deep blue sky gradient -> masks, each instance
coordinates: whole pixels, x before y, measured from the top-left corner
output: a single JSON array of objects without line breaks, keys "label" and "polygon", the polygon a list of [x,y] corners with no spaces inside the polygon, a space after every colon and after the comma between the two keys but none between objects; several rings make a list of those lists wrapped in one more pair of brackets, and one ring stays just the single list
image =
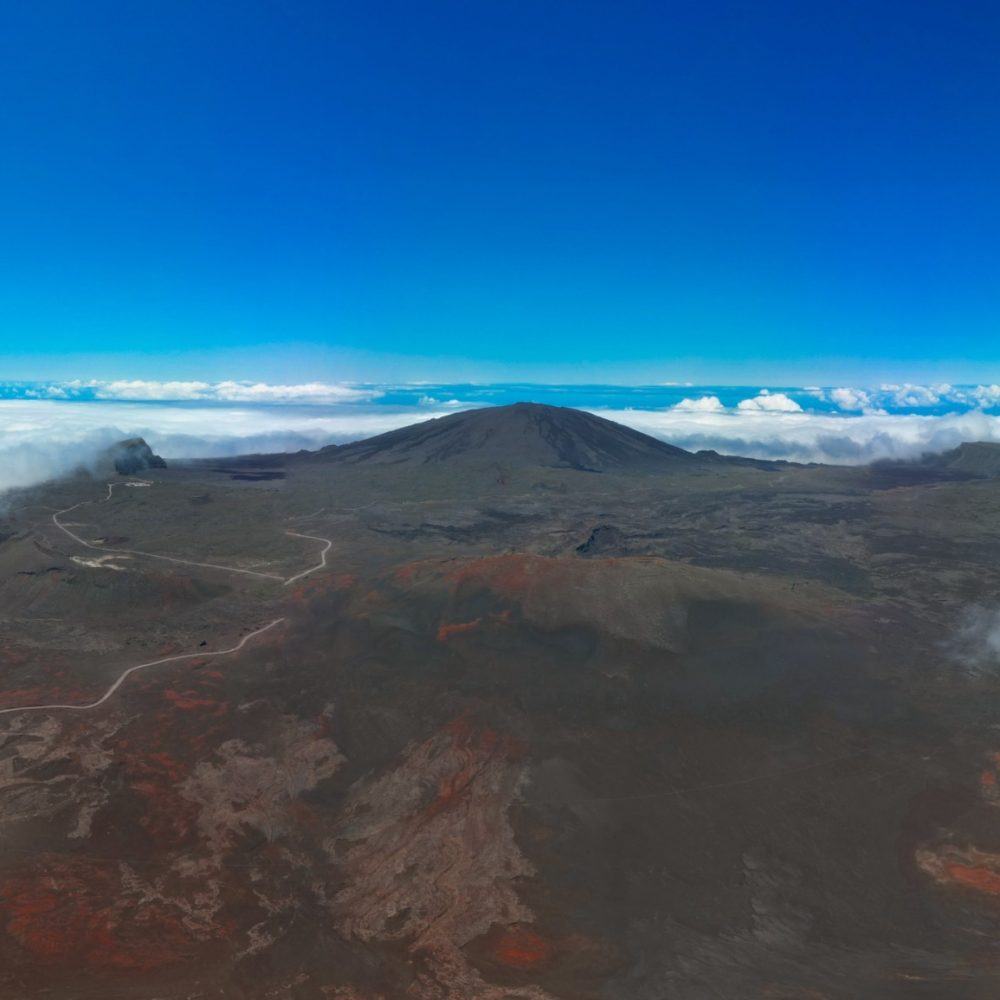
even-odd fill
[{"label": "deep blue sky gradient", "polygon": [[1000,6],[991,1],[590,2],[553,0],[391,2],[32,1],[0,12],[0,377],[388,378],[784,382],[1000,379]]}]

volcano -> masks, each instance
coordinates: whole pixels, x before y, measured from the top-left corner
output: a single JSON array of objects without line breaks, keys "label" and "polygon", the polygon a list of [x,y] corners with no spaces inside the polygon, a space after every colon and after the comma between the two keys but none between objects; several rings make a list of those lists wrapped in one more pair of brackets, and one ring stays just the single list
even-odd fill
[{"label": "volcano", "polygon": [[337,462],[347,464],[363,463],[413,466],[443,464],[498,464],[509,467],[537,466],[591,472],[658,472],[703,466],[708,459],[593,414],[569,408],[522,402],[510,405],[462,412],[416,424],[342,447],[324,450],[323,454]]}]

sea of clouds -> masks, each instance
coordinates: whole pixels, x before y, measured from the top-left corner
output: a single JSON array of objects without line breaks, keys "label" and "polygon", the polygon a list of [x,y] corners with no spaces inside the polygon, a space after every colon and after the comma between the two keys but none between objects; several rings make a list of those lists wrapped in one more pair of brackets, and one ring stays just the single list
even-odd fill
[{"label": "sea of clouds", "polygon": [[[821,462],[837,464],[861,464],[882,459],[906,460],[955,447],[965,441],[1000,441],[1000,417],[979,406],[942,413],[890,412],[880,407],[867,407],[859,412],[810,409],[785,394],[762,390],[758,395],[741,400],[733,407],[725,407],[716,396],[689,397],[664,411],[602,412],[636,429],[691,450],[710,449],[727,454],[802,462]],[[831,394],[860,393],[864,390],[834,389]]]},{"label": "sea of clouds", "polygon": [[142,436],[167,460],[307,449],[354,440],[463,409],[527,399],[586,409],[680,446],[754,457],[853,464],[880,459],[911,459],[973,440],[1000,441],[1000,385],[884,385],[877,387],[696,387],[684,384],[653,386],[552,386],[448,384],[367,385],[314,382],[293,385],[230,381],[79,380],[66,382],[0,383],[0,489],[28,486],[92,462],[102,449],[125,437]]}]

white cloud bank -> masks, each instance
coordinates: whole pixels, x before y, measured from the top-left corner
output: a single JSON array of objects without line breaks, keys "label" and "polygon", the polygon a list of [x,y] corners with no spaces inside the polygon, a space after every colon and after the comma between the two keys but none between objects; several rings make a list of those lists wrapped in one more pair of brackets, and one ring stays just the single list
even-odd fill
[{"label": "white cloud bank", "polygon": [[[241,382],[151,382],[132,380],[6,386],[20,398],[0,398],[0,490],[33,484],[92,461],[99,451],[123,437],[142,436],[167,460],[267,452],[288,452],[363,438],[483,403],[482,395],[473,403],[440,395],[414,394],[411,406],[387,406],[383,398],[393,388],[324,383],[289,385]],[[708,449],[743,456],[854,465],[884,458],[905,459],[952,448],[965,441],[1000,441],[1000,417],[985,411],[1000,404],[1000,386],[955,387],[906,385],[867,390],[846,387],[802,390],[794,400],[795,391],[753,390],[756,394],[724,404],[717,393],[692,394],[666,410],[592,409],[597,413],[690,450]],[[886,412],[885,406],[937,406],[941,401],[965,408],[948,412]]]},{"label": "white cloud bank", "polygon": [[102,402],[61,402],[49,400],[0,400],[0,490],[28,486],[91,464],[102,450],[125,437],[141,436],[165,459],[212,457],[265,452],[288,452],[367,437],[439,415],[449,411],[424,408],[407,412],[327,408],[324,412],[249,405],[239,407]]},{"label": "white cloud bank", "polygon": [[704,396],[696,398],[685,398],[672,408],[677,411],[698,412],[725,412],[726,408],[719,398],[714,396]]},{"label": "white cloud bank", "polygon": [[819,400],[829,400],[842,410],[854,411],[906,409],[915,410],[947,407],[994,408],[1000,406],[1000,385],[953,386],[947,383],[927,385],[905,383],[901,384],[883,384],[876,389],[865,389],[842,387],[826,390],[816,387],[810,387],[805,390]]},{"label": "white cloud bank", "polygon": [[796,412],[802,412],[802,407],[785,393],[773,393],[766,389],[762,389],[756,397],[745,399],[738,403],[737,409],[741,411]]},{"label": "white cloud bank", "polygon": [[829,394],[831,401],[842,410],[849,411],[865,411],[875,409],[871,394],[864,390],[845,387],[832,389]]},{"label": "white cloud bank", "polygon": [[[695,406],[688,400],[669,409],[656,411],[595,409],[591,411],[689,450],[712,449],[722,453],[752,457],[838,464],[861,464],[879,459],[914,459],[926,452],[938,452],[953,448],[965,441],[1000,441],[1000,418],[976,410],[942,415],[870,413],[820,413],[777,406],[769,409],[759,405],[760,396],[729,409],[712,405]],[[781,394],[775,393],[765,398],[773,400]]]}]

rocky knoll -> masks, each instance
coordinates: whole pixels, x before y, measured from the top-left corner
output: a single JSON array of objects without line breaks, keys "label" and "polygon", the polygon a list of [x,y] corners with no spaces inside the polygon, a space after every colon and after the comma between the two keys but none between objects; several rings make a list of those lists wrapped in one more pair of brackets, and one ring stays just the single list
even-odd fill
[{"label": "rocky knoll", "polygon": [[108,456],[113,465],[116,472],[121,475],[132,475],[142,471],[157,468],[167,468],[167,463],[163,458],[155,454],[143,438],[131,438],[119,442],[109,449]]}]

